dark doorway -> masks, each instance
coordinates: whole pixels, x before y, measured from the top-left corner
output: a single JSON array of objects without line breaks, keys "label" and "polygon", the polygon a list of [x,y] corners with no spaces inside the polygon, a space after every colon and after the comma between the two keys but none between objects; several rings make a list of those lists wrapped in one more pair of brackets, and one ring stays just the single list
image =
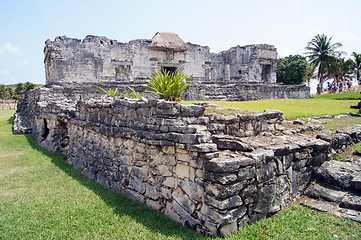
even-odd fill
[{"label": "dark doorway", "polygon": [[163,73],[163,71],[170,72],[170,74],[175,73],[177,69],[176,67],[163,67],[161,69]]},{"label": "dark doorway", "polygon": [[263,65],[262,68],[261,77],[262,81],[269,81],[271,69],[271,65]]},{"label": "dark doorway", "polygon": [[43,124],[42,133],[41,137],[42,135],[42,140],[45,140],[48,136],[50,131],[48,127],[47,120],[45,119],[43,119]]}]

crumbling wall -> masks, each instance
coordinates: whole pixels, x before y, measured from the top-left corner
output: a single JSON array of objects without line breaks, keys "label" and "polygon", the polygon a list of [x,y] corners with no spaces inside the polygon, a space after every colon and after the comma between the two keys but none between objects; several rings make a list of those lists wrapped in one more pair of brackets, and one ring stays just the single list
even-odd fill
[{"label": "crumbling wall", "polygon": [[184,73],[193,76],[193,83],[185,93],[183,99],[188,100],[230,100],[235,101],[265,99],[290,98],[309,98],[309,89],[306,85],[287,86],[276,84],[277,56],[276,48],[270,45],[264,44],[249,45],[243,47],[237,46],[217,54],[211,53],[209,47],[190,43],[184,44],[186,48],[181,50],[162,48],[152,48],[152,40],[134,40],[127,43],[123,43],[103,37],[95,36],[88,36],[81,40],[60,36],[53,41],[47,40],[44,48],[46,80],[46,84],[75,84],[112,85],[124,89],[130,85],[138,89],[144,90],[146,76],[150,76],[155,72],[164,69],[173,70],[178,69]]},{"label": "crumbling wall", "polygon": [[67,161],[90,178],[115,191],[119,192],[168,216],[176,221],[200,232],[215,235],[226,235],[245,225],[282,209],[304,190],[311,178],[313,170],[329,158],[329,143],[306,135],[301,136],[283,135],[277,130],[282,122],[282,111],[270,111],[225,117],[217,114],[204,114],[205,107],[197,105],[187,105],[159,100],[146,100],[113,99],[106,97],[85,99],[76,94],[65,96],[66,89],[55,86],[30,91],[20,104],[27,107],[28,111],[15,114],[14,133],[20,133],[25,129],[33,135],[37,143],[50,150],[63,152],[67,157]]}]

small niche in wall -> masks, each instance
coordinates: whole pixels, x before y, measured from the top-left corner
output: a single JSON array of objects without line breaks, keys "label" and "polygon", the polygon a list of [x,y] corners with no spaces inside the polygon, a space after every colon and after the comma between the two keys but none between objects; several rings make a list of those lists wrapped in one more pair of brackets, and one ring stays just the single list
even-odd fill
[{"label": "small niche in wall", "polygon": [[115,75],[126,74],[130,74],[131,69],[131,65],[115,65]]},{"label": "small niche in wall", "polygon": [[57,125],[57,137],[60,141],[60,147],[62,148],[66,148],[66,145],[67,147],[69,141],[69,137],[67,125],[66,123],[60,120],[58,120]]},{"label": "small niche in wall", "polygon": [[43,119],[43,125],[42,132],[41,137],[42,135],[42,140],[45,140],[48,136],[50,131],[47,124],[47,120],[45,119]]},{"label": "small niche in wall", "polygon": [[240,75],[242,74],[242,70],[240,70],[238,71]]},{"label": "small niche in wall", "polygon": [[161,67],[161,69],[162,73],[163,71],[170,72],[170,74],[175,73],[177,69],[177,67],[172,67],[165,66]]}]

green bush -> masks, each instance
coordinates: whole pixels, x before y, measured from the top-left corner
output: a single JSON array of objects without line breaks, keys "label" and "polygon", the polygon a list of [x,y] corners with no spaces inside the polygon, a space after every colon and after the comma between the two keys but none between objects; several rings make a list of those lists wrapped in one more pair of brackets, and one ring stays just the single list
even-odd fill
[{"label": "green bush", "polygon": [[129,93],[125,90],[122,95],[124,94],[125,97],[129,97],[133,99],[141,99],[139,98],[143,97],[144,92],[140,93],[135,91],[133,88],[129,87],[128,87],[130,91],[130,93]]},{"label": "green bush", "polygon": [[307,66],[308,66],[307,62],[305,58],[299,55],[290,55],[287,57],[278,59],[277,72],[277,82],[280,82],[286,84],[301,84],[305,80],[307,73]]},{"label": "green bush", "polygon": [[118,88],[117,88],[114,90],[110,88],[109,90],[106,90],[100,87],[97,87],[100,89],[104,92],[110,97],[114,98],[120,95],[118,91]]},{"label": "green bush", "polygon": [[188,75],[184,75],[181,71],[178,70],[173,73],[168,72],[164,70],[165,71],[159,72],[155,72],[153,77],[146,77],[150,80],[145,81],[150,85],[144,85],[153,91],[149,91],[158,95],[160,99],[163,99],[167,101],[181,101],[181,95],[184,90],[191,84],[190,80],[193,76],[188,77]]}]

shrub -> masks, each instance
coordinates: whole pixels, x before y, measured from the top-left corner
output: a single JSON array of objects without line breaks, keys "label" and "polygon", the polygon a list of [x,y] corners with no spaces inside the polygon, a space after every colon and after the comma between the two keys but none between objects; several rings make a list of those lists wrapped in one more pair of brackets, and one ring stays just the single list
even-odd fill
[{"label": "shrub", "polygon": [[133,88],[129,87],[128,87],[130,91],[130,93],[129,93],[126,91],[124,91],[122,95],[124,94],[125,97],[129,97],[133,99],[141,99],[139,98],[143,97],[144,92],[140,93],[135,91]]},{"label": "shrub", "polygon": [[277,82],[280,82],[286,84],[300,84],[304,81],[307,76],[307,69],[308,65],[306,59],[303,57],[299,55],[290,55],[290,56],[283,58],[279,58],[278,62],[277,71]]},{"label": "shrub", "polygon": [[155,72],[153,77],[146,77],[150,80],[145,81],[150,85],[144,85],[153,91],[148,91],[157,94],[159,98],[169,101],[181,101],[181,95],[184,90],[191,84],[190,80],[193,76],[188,77],[188,75],[184,75],[181,71],[178,70],[173,73],[168,72],[164,70],[161,72]]},{"label": "shrub", "polygon": [[100,87],[97,87],[100,89],[105,92],[108,96],[114,98],[118,96],[119,96],[118,88],[117,88],[114,90],[111,89],[111,88],[108,90],[106,90]]}]

